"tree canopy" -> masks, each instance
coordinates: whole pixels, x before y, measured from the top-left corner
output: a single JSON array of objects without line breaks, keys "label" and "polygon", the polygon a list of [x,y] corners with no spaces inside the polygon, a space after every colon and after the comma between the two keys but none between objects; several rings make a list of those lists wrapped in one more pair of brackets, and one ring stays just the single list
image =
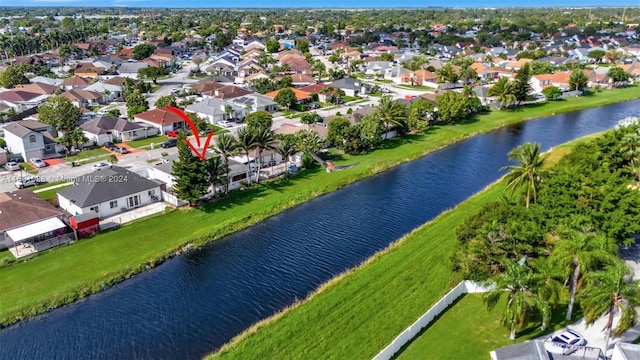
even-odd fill
[{"label": "tree canopy", "polygon": [[52,126],[58,130],[71,130],[76,127],[76,123],[80,119],[82,114],[81,110],[77,107],[66,97],[59,95],[47,98],[38,109],[40,121]]},{"label": "tree canopy", "polygon": [[155,46],[150,44],[144,43],[136,45],[133,49],[132,58],[138,60],[142,60],[152,55],[154,52],[156,48]]}]

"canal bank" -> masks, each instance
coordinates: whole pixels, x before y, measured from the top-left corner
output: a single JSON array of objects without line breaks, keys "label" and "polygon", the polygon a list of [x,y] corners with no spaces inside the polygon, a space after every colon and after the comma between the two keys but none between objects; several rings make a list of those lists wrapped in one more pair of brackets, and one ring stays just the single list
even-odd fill
[{"label": "canal bank", "polygon": [[[374,167],[374,169],[369,171],[369,173],[373,173],[381,171],[382,167],[376,168],[376,165],[382,163],[384,164],[393,161],[401,161],[395,158],[394,159],[394,154],[397,158],[399,149],[408,149],[414,152],[405,151],[402,154],[405,158],[414,154],[418,154],[422,151],[425,151],[425,144],[435,147],[434,142],[428,142],[436,137],[431,135],[423,139],[410,138],[405,140],[405,144],[399,147],[391,147],[378,151],[374,153],[375,157],[366,158],[367,162],[360,163],[364,166],[357,172],[348,172],[334,173],[329,175],[319,172],[308,178],[304,178],[298,179],[304,182],[305,188],[301,189],[307,191],[319,191],[320,185],[326,186],[325,182],[329,182],[334,180],[338,180],[337,184],[333,184],[333,186],[340,187],[352,180],[351,176],[366,174],[364,170]],[[363,258],[355,259],[349,259],[345,260],[339,258],[330,260],[339,263],[335,264],[331,262],[322,264],[321,268],[322,272],[320,275],[316,274],[312,275],[309,283],[305,283],[294,291],[289,292],[284,290],[278,293],[278,285],[270,288],[272,291],[276,291],[278,296],[271,295],[272,298],[279,298],[268,304],[263,303],[263,309],[260,309],[260,304],[252,304],[250,310],[246,310],[246,312],[253,316],[265,316],[261,314],[272,312],[273,310],[282,308],[283,304],[287,304],[291,302],[283,298],[295,297],[300,298],[306,296],[307,293],[328,279],[334,276],[336,272],[336,266],[338,269],[338,273],[361,262]],[[409,164],[388,174],[384,174],[384,180],[382,184],[378,184],[378,180],[371,182],[379,185],[379,189],[387,189],[386,193],[385,195],[391,196],[387,199],[373,199],[373,204],[384,204],[385,201],[393,201],[395,197],[404,199],[408,193],[397,194],[389,193],[388,189],[393,189],[387,182],[393,180],[412,179],[410,168],[412,169],[419,165],[422,169],[427,172],[439,163],[449,164],[455,159],[461,159],[464,154],[468,152],[464,148],[454,147],[453,152],[445,159],[434,157],[434,161],[429,163],[424,169],[421,165],[415,163]],[[237,210],[239,207],[246,206],[249,200],[251,200],[260,204],[260,202],[268,202],[267,206],[272,207],[276,204],[270,196],[271,192],[267,193],[266,189],[264,192],[252,195],[254,196],[249,199],[233,199],[237,202],[223,211],[216,209],[209,209],[209,212],[200,210],[201,211],[195,211],[191,214],[199,220],[206,219],[213,219],[213,221],[222,220],[218,223],[218,226],[223,226],[229,224],[229,220],[225,225],[225,217],[220,215],[222,213],[228,216],[228,211],[235,216],[246,215],[247,213],[251,213],[250,208],[244,209],[244,213]],[[149,231],[146,237],[141,228],[137,228],[140,233],[133,235],[129,238],[120,239],[119,246],[120,254],[127,254],[127,247],[135,248],[131,250],[140,251],[136,248],[135,250],[136,244],[130,244],[132,240],[143,240],[149,237],[154,236],[151,240],[161,243],[168,237],[173,235],[182,233],[186,229],[195,228],[194,223],[184,223],[174,222],[175,225],[169,230],[162,227],[163,233],[154,233],[153,225],[157,227],[158,224],[152,223],[149,225],[143,225],[143,229]],[[384,233],[385,237],[380,239],[374,244],[369,244],[365,241],[368,246],[364,252],[359,252],[359,257],[363,256],[366,258],[376,251],[387,246],[388,243],[396,239],[406,232],[420,224],[424,223],[424,218],[417,216],[410,222],[408,222],[401,227],[393,228],[393,226],[388,226],[392,229],[385,233],[383,232],[388,229],[379,229],[379,232]],[[340,214],[340,210],[350,206],[342,204],[342,207],[336,208],[332,212],[327,214],[324,218],[316,216],[312,216],[313,220],[324,219],[324,223],[319,224],[324,226],[324,236],[336,236],[339,238],[345,237],[347,239],[353,235],[348,232],[348,227],[344,230],[334,230],[338,225],[333,223],[339,221],[334,217]],[[270,250],[269,246],[272,244],[268,239],[264,239],[264,241],[259,241],[254,238],[253,242],[265,247],[264,251],[256,252],[245,252],[244,260],[227,267],[215,269],[217,271],[226,272],[236,271],[244,266],[253,266],[253,264],[245,264],[248,262],[252,262],[257,263],[263,260],[261,255]],[[443,210],[452,206],[447,203],[454,200],[454,204],[465,199],[469,195],[466,191],[471,191],[471,194],[478,190],[474,188],[470,187],[460,194],[456,194],[456,198],[450,199],[442,203],[436,205],[433,209],[429,209],[430,214],[435,212],[435,216]],[[274,220],[276,223],[271,222],[262,226],[262,224],[254,228],[251,236],[256,237],[260,235],[254,232],[264,232],[265,229],[270,231],[274,228],[285,228],[286,224],[289,220],[287,217],[292,215],[288,214],[287,215]],[[470,130],[471,126],[487,125],[488,120],[483,122],[481,118],[480,121],[462,126],[455,126],[450,128],[442,128],[443,131],[461,131],[464,129]],[[228,241],[223,241],[219,246],[215,246],[211,249],[203,251],[212,253],[219,252],[223,252],[224,249],[231,248],[236,239],[232,239]],[[470,143],[475,145],[465,145],[474,147],[480,144],[485,144],[481,146],[487,146],[495,144],[495,142],[500,140],[501,135],[499,133],[497,138],[492,138],[489,140],[486,138],[479,139]],[[273,194],[284,193],[279,200],[292,202],[291,198],[291,194],[286,187],[282,187],[273,190]],[[327,206],[334,202],[340,202],[344,198],[345,192],[341,192],[340,194],[333,196],[328,195],[326,200],[332,202],[324,205]],[[140,280],[129,286],[126,283],[117,289],[113,289],[113,291],[119,291],[134,286],[138,286],[139,282],[150,280],[147,278],[130,280],[132,281]],[[237,318],[230,321],[234,323],[243,323],[240,325],[246,327],[246,326],[256,321],[249,318],[240,320],[239,322]],[[408,192],[411,193],[411,189],[420,189],[420,187],[425,185],[420,182],[405,186]],[[166,265],[167,269],[170,270],[172,266],[177,266],[176,263],[187,261],[187,259],[177,259]],[[407,218],[406,214],[401,213],[402,207],[407,204],[399,203],[398,217]],[[300,207],[299,211],[303,212],[316,207],[305,204]],[[191,259],[196,258],[206,257],[209,255],[196,252],[193,256],[187,256]],[[229,338],[229,332],[233,335],[233,329],[227,329],[224,335],[220,335],[221,340],[225,337]],[[299,243],[300,246],[307,245],[302,243],[303,239],[298,239],[296,238],[293,244],[288,244],[294,246]],[[460,164],[472,170],[477,169],[473,168],[474,162]],[[359,194],[363,196],[367,196],[379,193],[385,193],[385,190],[377,191],[377,190],[372,193]],[[359,183],[353,186],[353,191],[362,190],[362,184]],[[303,225],[309,228],[317,225],[312,221]],[[284,234],[278,234],[278,236],[291,237],[292,232],[288,232]],[[126,227],[111,234],[122,235],[121,231],[126,230]],[[366,223],[366,225],[371,228],[375,228],[374,222],[372,223]],[[49,315],[38,319],[39,322],[44,321],[49,317]],[[296,258],[295,254],[289,254],[293,257],[285,259],[289,261]],[[200,235],[197,231],[201,229],[197,229],[189,235]],[[603,109],[604,114],[612,112],[613,110]],[[303,223],[305,216],[302,215],[298,222]],[[568,128],[569,133],[573,134],[575,128]],[[23,264],[16,264],[20,266],[32,264],[35,260],[31,262]],[[553,133],[557,132],[557,129],[554,129],[550,135],[544,135],[547,137],[553,135]],[[435,200],[429,200],[428,205],[435,204]],[[601,116],[596,110],[594,117],[596,118]],[[100,299],[89,299],[88,303],[93,303],[93,300],[98,301]],[[226,299],[228,301],[236,301],[235,297]],[[297,229],[296,232],[304,233],[304,229]],[[195,306],[188,302],[181,305],[191,306]],[[508,143],[504,145],[510,148],[513,143]],[[568,125],[575,126],[575,124],[569,120]],[[102,297],[106,298],[111,296],[111,294],[106,294]],[[55,312],[51,314],[51,318],[56,318]],[[267,289],[262,295],[269,293],[270,289]],[[504,153],[500,157],[501,163],[504,157]],[[215,339],[215,343],[220,344],[219,339]],[[516,142],[519,138],[518,137],[511,139]],[[334,257],[339,256],[333,253],[329,254]],[[322,244],[321,238],[318,238],[319,244]],[[84,242],[81,242],[73,246],[79,246]],[[242,254],[234,253],[237,256],[242,257]],[[366,205],[371,208],[376,207],[373,205]],[[234,313],[231,317],[237,317],[238,315]],[[102,344],[97,347],[107,346],[109,345]],[[245,203],[241,204],[239,200],[244,200]],[[172,219],[164,218],[161,219],[165,221]],[[445,184],[441,184],[437,186],[445,187]],[[348,243],[343,241],[345,246],[349,245]],[[85,306],[85,304],[81,304],[78,308]],[[212,343],[211,349],[212,348],[217,346]],[[218,304],[223,305],[224,301],[222,301]],[[12,268],[14,266],[2,270],[7,270]],[[263,281],[271,280],[273,279],[263,279]],[[491,172],[490,177],[495,176]],[[219,261],[220,265],[225,262]],[[319,195],[316,193],[312,193],[312,195]],[[166,266],[156,269],[160,270]],[[104,293],[112,293],[111,289],[110,291]],[[323,182],[323,184],[318,184],[319,182]],[[334,234],[333,231],[339,231]],[[219,259],[215,262],[225,259]],[[330,268],[324,269],[330,265]],[[292,286],[297,284],[288,284]],[[301,192],[297,192],[298,196]],[[419,216],[423,214],[415,214]],[[313,247],[313,243],[309,246]],[[221,276],[216,272],[217,276]],[[245,323],[249,320],[249,324]],[[424,200],[422,205],[425,205]],[[445,169],[441,171],[448,171]],[[109,254],[102,254],[103,256]],[[259,263],[263,266],[265,264]],[[414,214],[410,214],[412,217]],[[368,233],[366,236],[370,236]],[[246,254],[254,255],[252,256]],[[351,191],[346,192],[350,193]]]}]

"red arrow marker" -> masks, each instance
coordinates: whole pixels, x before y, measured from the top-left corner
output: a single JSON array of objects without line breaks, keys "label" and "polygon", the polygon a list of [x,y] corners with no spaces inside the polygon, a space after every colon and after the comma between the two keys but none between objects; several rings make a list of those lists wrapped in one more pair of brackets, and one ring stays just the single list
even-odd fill
[{"label": "red arrow marker", "polygon": [[185,120],[191,129],[197,141],[197,147],[192,144],[188,138],[186,141],[189,146],[198,157],[202,160],[204,160],[206,156],[206,152],[209,145],[211,139],[214,133],[213,129],[210,131],[202,149],[202,153],[198,150],[201,146],[200,138],[197,127],[193,123],[189,117],[181,110],[171,106],[166,106],[166,110],[167,109],[175,113]]}]

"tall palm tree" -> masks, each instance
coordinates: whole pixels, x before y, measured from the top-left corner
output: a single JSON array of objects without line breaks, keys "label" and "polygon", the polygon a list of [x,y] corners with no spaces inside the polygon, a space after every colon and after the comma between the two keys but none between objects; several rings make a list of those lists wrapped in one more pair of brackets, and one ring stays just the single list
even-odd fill
[{"label": "tall palm tree", "polygon": [[222,156],[227,173],[225,175],[226,179],[225,184],[225,192],[228,192],[229,179],[228,178],[230,169],[229,166],[229,158],[235,154],[238,146],[236,138],[231,135],[227,133],[225,133],[218,136],[214,147],[214,151],[221,156]]},{"label": "tall palm tree", "polygon": [[561,227],[555,231],[555,235],[558,239],[551,254],[550,260],[555,267],[564,272],[564,276],[570,280],[569,285],[570,297],[567,309],[566,319],[570,321],[576,297],[582,285],[584,275],[594,270],[601,264],[610,262],[613,254],[617,254],[617,247],[613,241],[603,236],[599,236]]},{"label": "tall palm tree", "polygon": [[559,301],[563,286],[562,282],[558,280],[562,277],[560,273],[547,258],[539,258],[532,262],[532,267],[537,276],[536,278],[537,282],[536,285],[537,295],[545,305],[540,309],[543,314],[543,320],[541,326],[541,331],[545,331],[547,325],[547,321],[551,318],[551,308],[556,306]]},{"label": "tall palm tree", "polygon": [[528,209],[530,204],[535,201],[540,184],[548,174],[547,170],[543,169],[545,158],[540,156],[540,144],[526,143],[515,148],[508,153],[509,160],[518,162],[518,164],[504,167],[501,170],[510,170],[510,172],[506,177],[508,183],[506,190],[513,194],[517,189],[525,189],[525,204]]},{"label": "tall palm tree", "polygon": [[[249,163],[249,152],[256,147],[255,136],[253,132],[248,129],[248,127],[244,126],[238,130],[236,134],[237,138],[237,148],[243,151],[246,158]],[[248,181],[250,186],[251,182],[251,176],[249,176]]]},{"label": "tall palm tree", "polygon": [[499,102],[500,109],[502,109],[506,106],[508,106],[517,101],[515,93],[515,89],[513,83],[506,78],[502,77],[488,90],[487,95],[490,96],[496,96]]},{"label": "tall palm tree", "polygon": [[260,182],[259,181],[259,176],[262,164],[262,154],[264,150],[270,150],[274,148],[275,141],[273,129],[272,131],[270,128],[258,128],[254,134],[254,141],[255,147],[258,152],[258,166],[256,176],[256,183]]},{"label": "tall palm tree", "polygon": [[207,176],[209,182],[214,192],[214,197],[218,194],[215,188],[217,184],[223,183],[223,178],[225,178],[228,171],[227,167],[222,159],[218,156],[206,158],[205,165],[205,169]]},{"label": "tall palm tree", "polygon": [[620,151],[625,160],[631,163],[636,163],[640,161],[640,134],[636,133],[630,133],[623,136],[620,147]]},{"label": "tall palm tree", "polygon": [[297,150],[296,145],[296,141],[295,137],[291,136],[286,136],[281,138],[278,144],[273,148],[285,161],[286,170],[289,166],[290,157],[296,154]]},{"label": "tall palm tree", "polygon": [[375,112],[386,125],[385,139],[386,139],[390,127],[404,128],[404,124],[407,119],[406,107],[402,103],[398,102],[392,102],[390,96],[385,96],[381,98],[381,99],[375,111]]},{"label": "tall palm tree", "polygon": [[521,328],[526,322],[528,313],[536,309],[540,310],[544,318],[543,322],[547,323],[550,312],[542,310],[543,307],[547,306],[541,298],[536,294],[536,285],[539,281],[536,275],[525,263],[525,257],[517,263],[507,260],[502,263],[506,271],[497,275],[490,280],[490,284],[493,286],[491,290],[485,294],[484,299],[489,309],[493,308],[497,303],[502,294],[506,292],[508,297],[506,306],[504,310],[502,321],[510,330],[510,340],[516,339],[516,331]]},{"label": "tall palm tree", "polygon": [[[603,329],[606,333],[605,338],[605,352],[608,347],[612,328],[614,336],[618,336],[636,324],[638,315],[634,307],[640,305],[640,288],[638,282],[632,282],[632,272],[625,262],[617,260],[612,264],[606,267],[604,271],[598,271],[587,275],[584,288],[580,295],[580,303],[586,318],[587,324],[593,324],[601,315],[608,315],[607,323]],[[622,314],[614,330],[613,327],[614,317],[618,313]]]}]

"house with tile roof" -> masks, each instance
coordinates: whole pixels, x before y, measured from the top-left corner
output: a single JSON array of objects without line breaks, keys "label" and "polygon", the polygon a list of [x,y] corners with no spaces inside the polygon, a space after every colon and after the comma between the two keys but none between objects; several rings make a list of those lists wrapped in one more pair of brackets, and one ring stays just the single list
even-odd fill
[{"label": "house with tile roof", "polygon": [[[296,98],[296,103],[299,104],[305,104],[311,102],[312,97],[310,93],[301,90],[296,88],[291,87],[287,88],[290,89],[295,94]],[[271,91],[263,95],[272,99],[275,99],[279,92],[285,89],[280,89],[278,90]]]},{"label": "house with tile roof", "polygon": [[29,109],[39,106],[47,98],[51,96],[47,94],[40,94],[32,92],[19,89],[12,89],[6,91],[0,92],[0,102],[14,109],[15,112],[18,113],[23,112]]},{"label": "house with tile roof", "polygon": [[82,88],[89,85],[91,81],[91,79],[89,79],[77,76],[73,76],[62,83],[62,85],[64,89],[69,90],[77,88]]},{"label": "house with tile roof", "polygon": [[53,95],[56,90],[61,90],[60,86],[55,85],[51,84],[41,83],[31,83],[29,84],[24,84],[16,85],[15,89],[21,90],[29,92],[36,93],[42,95]]},{"label": "house with tile roof", "polygon": [[226,85],[211,91],[202,92],[202,95],[206,97],[212,97],[222,99],[230,99],[247,95],[253,92],[237,86],[231,85]]},{"label": "house with tile roof", "polygon": [[134,120],[156,128],[164,135],[169,131],[184,129],[187,129],[185,121],[177,114],[164,108],[158,108],[135,115]]},{"label": "house with tile roof", "polygon": [[77,177],[75,185],[57,191],[58,202],[61,209],[74,216],[90,213],[97,213],[100,218],[108,217],[126,211],[151,204],[162,200],[162,187],[163,183],[145,178],[122,167],[113,166],[113,167]]},{"label": "house with tile roof", "polygon": [[28,189],[20,189],[0,194],[0,249],[12,248],[14,254],[19,258],[23,254],[29,254],[35,252],[30,247],[40,242],[64,233],[67,226],[63,221],[63,212],[38,196]]},{"label": "house with tile roof", "polygon": [[91,91],[83,89],[72,89],[60,94],[64,97],[68,99],[76,106],[80,108],[85,107],[94,106],[106,103],[103,94],[95,91]]}]

